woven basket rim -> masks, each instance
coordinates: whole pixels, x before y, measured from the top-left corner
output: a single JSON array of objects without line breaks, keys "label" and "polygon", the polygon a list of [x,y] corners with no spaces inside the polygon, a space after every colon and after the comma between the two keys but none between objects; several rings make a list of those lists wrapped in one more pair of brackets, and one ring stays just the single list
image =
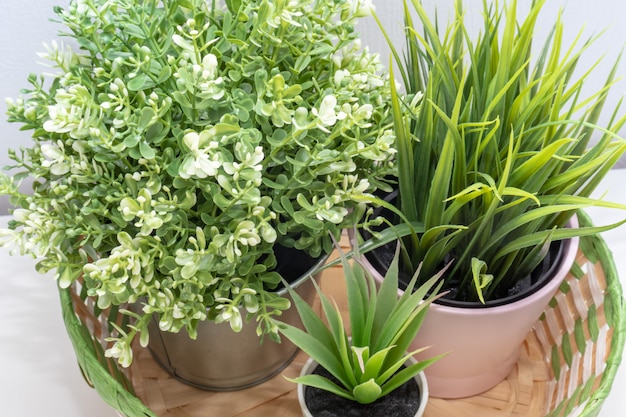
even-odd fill
[{"label": "woven basket rim", "polygon": [[[605,293],[605,297],[609,298],[612,305],[616,307],[612,313],[614,316],[614,330],[612,338],[612,345],[611,352],[607,358],[606,365],[600,385],[591,395],[587,405],[580,415],[581,417],[594,416],[598,415],[606,397],[609,395],[618,370],[623,357],[624,348],[626,341],[626,302],[623,294],[623,290],[613,258],[612,252],[609,248],[605,240],[599,235],[594,236],[597,246],[598,251],[607,282],[607,287]],[[578,216],[582,225],[591,225],[592,223],[588,214],[583,211],[579,211]]]},{"label": "woven basket rim", "polygon": [[[87,383],[96,389],[101,398],[110,406],[127,417],[159,417],[151,410],[133,393],[127,390],[122,382],[114,377],[98,358],[95,345],[94,336],[76,314],[70,288],[63,289],[59,288],[62,313],[68,335],[72,343],[78,363]],[[599,386],[591,394],[579,416],[586,417],[597,416],[612,387],[618,369],[623,357],[623,352],[626,341],[626,305],[618,275],[611,251],[603,238],[597,234],[588,238],[593,239],[594,246],[606,278],[606,290],[604,295],[605,299],[610,299],[613,330],[611,349],[606,361],[606,365]],[[591,225],[590,216],[579,210],[578,214],[581,225]]]},{"label": "woven basket rim", "polygon": [[121,382],[108,372],[100,362],[95,352],[94,342],[86,339],[87,335],[91,335],[86,327],[75,314],[70,288],[59,288],[62,313],[68,335],[73,345],[78,364],[86,383],[95,389],[103,400],[110,406],[127,417],[158,417],[138,398],[132,393],[127,390]]}]

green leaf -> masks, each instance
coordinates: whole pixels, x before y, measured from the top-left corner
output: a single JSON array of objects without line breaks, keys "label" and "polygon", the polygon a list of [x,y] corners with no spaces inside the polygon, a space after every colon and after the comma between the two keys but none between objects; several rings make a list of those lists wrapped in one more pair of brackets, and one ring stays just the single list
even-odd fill
[{"label": "green leaf", "polygon": [[173,91],[171,94],[172,98],[177,102],[184,108],[193,108],[192,104],[187,95],[180,91]]},{"label": "green leaf", "polygon": [[313,207],[302,193],[299,193],[296,198],[296,200],[301,207],[309,211],[313,211],[315,207]]},{"label": "green leaf", "polygon": [[[225,0],[225,2],[228,8],[229,12],[236,15],[240,9],[242,2],[242,0]],[[191,5],[190,8],[192,8]]]},{"label": "green leaf", "polygon": [[353,391],[353,395],[357,402],[364,404],[368,404],[372,403],[377,400],[380,396],[382,392],[381,387],[377,384],[373,378],[365,382],[354,387]]},{"label": "green leaf", "polygon": [[369,360],[369,346],[358,347],[354,345],[354,341],[352,341],[351,352],[352,350],[352,367],[357,381],[363,381],[363,374],[365,371],[365,362]]},{"label": "green leaf", "polygon": [[142,28],[135,24],[131,23],[127,23],[124,27],[125,32],[132,36],[141,40],[146,39],[146,35]]},{"label": "green leaf", "polygon": [[308,321],[307,326],[308,333],[296,327],[283,323],[279,323],[279,331],[284,335],[295,345],[304,351],[340,381],[345,386],[349,386],[350,382],[345,374],[343,366],[339,359],[330,350],[335,343],[329,331],[325,328],[321,322],[313,324],[308,311],[303,317],[303,313],[299,308],[299,312],[304,322],[305,316]]},{"label": "green leaf", "polygon": [[232,201],[225,197],[224,195],[220,194],[214,194],[213,197],[213,201],[216,205],[222,209],[227,209],[232,205]]},{"label": "green leaf", "polygon": [[[336,304],[332,304],[328,298],[322,293],[316,285],[318,294],[321,302],[322,308],[328,324],[333,340],[333,346],[336,347],[337,358],[342,365],[343,369],[341,378],[333,373],[345,386],[354,386],[357,382],[354,372],[351,371],[352,367],[348,348],[349,344],[340,310]],[[332,370],[324,366],[331,374]]]},{"label": "green leaf", "polygon": [[151,121],[155,114],[154,113],[153,109],[149,107],[144,107],[142,110],[141,115],[137,124],[137,127],[139,131],[144,131],[149,125]]},{"label": "green leaf", "polygon": [[157,84],[162,84],[166,82],[171,76],[172,74],[172,70],[170,66],[168,65],[164,65],[166,66],[163,66],[159,73],[157,77]]},{"label": "green leaf", "polygon": [[309,374],[294,379],[288,378],[287,379],[292,382],[301,384],[325,390],[346,399],[351,400],[355,400],[352,394],[329,380],[325,378],[315,374]]},{"label": "green leaf", "polygon": [[96,44],[92,41],[86,38],[82,37],[77,37],[76,40],[80,47],[86,50],[93,52],[99,52],[99,50]]},{"label": "green leaf", "polygon": [[374,320],[371,337],[375,347],[379,350],[383,346],[376,344],[397,302],[398,296],[398,288],[399,258],[400,245],[398,243],[394,257],[387,271],[378,291],[376,303],[376,308],[374,312]]},{"label": "green leaf", "polygon": [[141,138],[139,135],[135,134],[133,135],[129,135],[125,137],[123,142],[126,147],[131,148],[136,147],[140,142]]},{"label": "green leaf", "polygon": [[398,181],[401,206],[403,214],[411,221],[418,221],[417,205],[412,204],[416,197],[414,193],[414,185],[411,180],[415,176],[414,167],[412,139],[408,124],[405,122],[395,84],[393,69],[393,65],[390,65],[390,77],[391,95],[392,113],[396,137],[396,141],[398,164]]},{"label": "green leaf", "polygon": [[127,86],[130,91],[137,91],[144,90],[147,86],[149,83],[149,79],[147,74],[143,73],[139,73],[127,83]]},{"label": "green leaf", "polygon": [[142,157],[146,159],[151,160],[155,158],[156,154],[155,150],[148,143],[144,141],[140,141],[139,147]]},{"label": "green leaf", "polygon": [[304,71],[309,65],[311,61],[311,56],[307,54],[303,54],[298,57],[294,65],[294,70],[296,73],[300,73]]},{"label": "green leaf", "polygon": [[333,53],[335,49],[335,46],[328,44],[324,43],[314,48],[310,51],[309,50],[308,55],[312,56],[319,55],[326,56]]},{"label": "green leaf", "polygon": [[487,264],[483,261],[473,257],[471,263],[473,280],[475,289],[481,303],[485,304],[485,300],[483,294],[483,290],[491,284],[493,280],[493,274],[486,274],[488,269]]},{"label": "green leaf", "polygon": [[594,235],[620,226],[626,223],[626,219],[606,226],[587,227],[583,227],[571,229],[570,228],[551,230],[546,230],[533,233],[518,238],[503,247],[498,251],[499,257],[503,256],[511,252],[538,244],[544,240],[546,236],[552,234],[554,240],[559,240],[566,239],[577,236],[581,237]]},{"label": "green leaf", "polygon": [[365,363],[365,368],[363,374],[362,380],[368,380],[378,378],[382,373],[381,371],[386,368],[384,367],[387,356],[390,351],[396,347],[394,346],[390,346],[378,351],[373,354]]},{"label": "green leaf", "polygon": [[[401,386],[431,365],[445,356],[444,354],[435,357],[420,361],[415,364],[406,367],[398,372],[394,373],[382,386],[381,396],[384,396],[388,394]],[[400,365],[404,363],[403,361]]]},{"label": "green leaf", "polygon": [[367,301],[368,292],[364,282],[364,272],[362,267],[358,263],[353,266],[349,265],[347,258],[341,252],[341,260],[343,268],[346,287],[348,309],[348,313],[351,321],[352,335],[352,341],[355,346],[364,347],[370,345],[370,339],[366,336],[367,330],[365,324],[367,315],[375,312],[367,309],[368,304]]}]

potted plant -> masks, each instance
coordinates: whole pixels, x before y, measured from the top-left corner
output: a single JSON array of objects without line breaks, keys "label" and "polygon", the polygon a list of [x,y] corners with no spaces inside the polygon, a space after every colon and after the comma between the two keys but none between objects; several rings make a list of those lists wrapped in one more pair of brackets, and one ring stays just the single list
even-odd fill
[{"label": "potted plant", "polygon": [[[8,100],[8,120],[32,132],[32,146],[9,153],[14,162],[12,176],[2,175],[0,188],[16,204],[10,228],[2,232],[2,244],[22,253],[40,257],[39,271],[53,270],[62,289],[79,280],[100,309],[122,308],[129,322],[115,327],[106,353],[127,367],[132,361],[131,344],[136,337],[146,347],[152,320],[156,342],[179,333],[182,339],[197,338],[200,326],[229,322],[233,337],[247,327],[250,337],[236,342],[217,340],[232,355],[234,346],[259,346],[259,334],[279,338],[272,319],[290,306],[284,290],[277,291],[282,277],[297,280],[332,250],[332,238],[363,213],[363,198],[382,184],[378,179],[389,169],[394,140],[389,105],[389,80],[377,56],[362,48],[353,25],[371,10],[367,2],[311,0],[228,0],[221,2],[198,0],[72,0],[67,8],[55,10],[74,46],[52,43],[44,55],[56,72],[52,76],[31,75],[23,97]],[[247,360],[250,373],[260,359],[246,354],[237,359],[206,355],[193,361],[194,369]],[[23,194],[17,187],[24,177],[34,178],[32,190]],[[281,265],[297,266],[296,272],[280,270]],[[285,358],[271,369],[284,366]]]},{"label": "potted plant", "polygon": [[[375,235],[367,247],[376,247],[402,232],[405,252],[400,265],[408,277],[419,263],[423,278],[450,261],[443,288],[451,292],[435,303],[416,340],[418,344],[433,345],[436,351],[450,351],[449,355],[427,370],[432,396],[452,398],[473,395],[489,389],[506,377],[516,362],[522,342],[571,267],[576,254],[576,237],[597,233],[622,223],[601,227],[566,227],[577,210],[590,206],[623,207],[588,197],[602,178],[626,150],[626,142],[616,135],[626,118],[613,108],[608,127],[599,127],[597,121],[614,80],[615,68],[602,88],[583,99],[583,86],[592,72],[575,68],[590,41],[581,48],[563,45],[563,23],[559,17],[546,43],[536,50],[533,45],[539,13],[545,1],[534,1],[525,20],[517,21],[517,1],[484,3],[484,28],[474,39],[466,25],[462,0],[456,1],[454,18],[445,29],[430,20],[420,1],[414,0],[412,10],[405,4],[407,47],[404,62],[394,48],[407,95],[392,94],[396,133],[398,194],[383,204],[391,220],[394,215],[408,223]],[[383,272],[386,262],[378,249],[367,254],[365,260]],[[414,27],[411,11],[423,26],[423,35]],[[591,141],[593,132],[600,133],[595,142]]]},{"label": "potted plant", "polygon": [[412,356],[427,348],[408,349],[423,322],[432,301],[439,297],[438,293],[441,286],[441,274],[436,275],[419,287],[415,287],[417,273],[409,283],[406,291],[399,295],[398,288],[398,251],[379,287],[370,272],[357,262],[349,263],[347,257],[339,250],[345,279],[347,298],[347,325],[336,302],[330,299],[316,286],[325,319],[318,315],[313,308],[296,293],[291,294],[305,329],[278,322],[279,331],[302,350],[309,355],[299,377],[289,380],[298,383],[298,398],[304,417],[329,416],[422,416],[429,396],[427,383],[422,371],[440,357],[431,358],[418,362]]}]

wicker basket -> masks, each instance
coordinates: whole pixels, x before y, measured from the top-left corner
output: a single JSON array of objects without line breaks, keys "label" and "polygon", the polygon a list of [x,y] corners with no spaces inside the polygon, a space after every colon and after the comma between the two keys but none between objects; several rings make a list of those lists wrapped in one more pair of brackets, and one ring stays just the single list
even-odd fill
[{"label": "wicker basket", "polygon": [[[474,417],[527,416],[531,417],[596,416],[609,392],[622,356],[626,326],[626,310],[619,281],[610,252],[601,237],[582,238],[576,264],[547,309],[527,338],[518,364],[506,380],[491,390],[479,396],[456,400],[430,399],[425,417],[463,416]],[[104,357],[105,341],[112,329],[109,322],[123,320],[116,310],[100,311],[86,295],[79,283],[71,288],[60,292],[65,323],[81,369],[87,382],[95,388],[103,399],[123,416],[193,417],[210,415],[250,417],[283,416],[299,416],[294,384],[288,382],[280,375],[265,383],[247,390],[221,393],[204,391],[182,384],[167,374],[154,362],[146,349],[135,348],[133,366],[121,371],[114,361]],[[323,290],[333,294],[341,308],[346,308],[340,267],[326,270],[321,283]],[[285,375],[296,376],[306,358],[302,352],[285,371]],[[590,224],[589,218],[580,213],[581,224]],[[349,246],[345,238],[341,244]]]}]

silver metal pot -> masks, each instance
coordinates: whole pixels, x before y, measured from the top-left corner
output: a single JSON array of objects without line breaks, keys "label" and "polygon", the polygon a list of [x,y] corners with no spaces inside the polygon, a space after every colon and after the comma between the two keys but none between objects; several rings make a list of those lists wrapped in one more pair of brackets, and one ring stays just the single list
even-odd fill
[{"label": "silver metal pot", "polygon": [[[178,333],[164,332],[159,329],[157,320],[153,318],[149,326],[150,343],[149,348],[155,360],[168,372],[183,382],[203,389],[221,391],[244,389],[264,382],[281,372],[297,355],[299,349],[283,337],[281,343],[274,342],[269,337],[265,337],[262,344],[256,333],[256,322],[245,323],[240,333],[233,332],[228,323],[217,324],[211,321],[202,321],[198,327],[198,337],[193,341],[184,330]],[[291,284],[298,294],[311,305],[316,294],[310,273],[323,264],[329,256],[322,256],[315,265]],[[292,325],[302,327],[297,311],[293,306],[282,313],[281,320]],[[286,289],[277,292],[291,301]],[[313,279],[320,279],[317,275]]]}]

